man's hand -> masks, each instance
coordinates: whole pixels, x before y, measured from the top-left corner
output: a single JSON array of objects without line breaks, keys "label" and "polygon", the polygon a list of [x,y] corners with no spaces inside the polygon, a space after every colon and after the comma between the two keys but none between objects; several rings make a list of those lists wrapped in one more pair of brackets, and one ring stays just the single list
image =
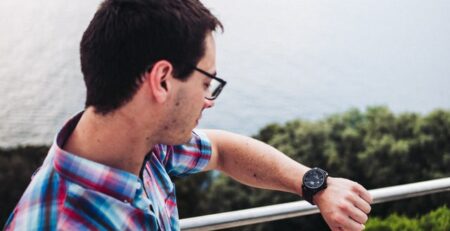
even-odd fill
[{"label": "man's hand", "polygon": [[328,185],[326,189],[318,193],[314,197],[314,202],[319,208],[324,219],[332,231],[349,230],[363,230],[365,226],[364,225],[368,219],[367,215],[371,209],[370,203],[372,203],[372,197],[366,189],[358,183],[345,179],[328,177],[327,184]]},{"label": "man's hand", "polygon": [[[211,141],[212,151],[211,159],[208,164],[205,170],[215,169],[223,172],[242,183],[255,187],[283,191],[298,194],[302,193],[302,188],[299,182],[299,176],[303,176],[309,169],[309,168],[293,160],[278,150],[260,141],[247,137],[228,132],[216,130],[204,130]],[[333,230],[362,230],[368,218],[367,215],[371,209],[370,205],[372,198],[365,188],[354,182],[344,179],[327,177],[327,188],[317,193],[313,198],[314,201],[321,211],[322,215],[329,226]]]}]

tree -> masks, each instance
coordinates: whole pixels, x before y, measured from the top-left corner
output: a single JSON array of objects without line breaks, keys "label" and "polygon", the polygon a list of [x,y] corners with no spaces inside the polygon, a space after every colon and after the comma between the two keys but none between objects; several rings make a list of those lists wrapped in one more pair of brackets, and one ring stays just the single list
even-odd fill
[{"label": "tree", "polygon": [[[319,166],[328,170],[331,176],[338,176],[348,178],[359,182],[367,188],[371,189],[450,176],[450,112],[442,110],[437,110],[425,116],[414,113],[406,113],[395,115],[387,107],[369,107],[364,113],[354,108],[342,114],[332,115],[322,120],[311,122],[298,119],[290,121],[283,125],[277,124],[270,124],[263,129],[254,137],[275,147],[297,161],[310,166]],[[220,175],[208,181],[208,193],[204,194],[202,202],[195,214],[209,214],[261,206],[299,200],[298,196],[290,194],[250,188],[240,184],[225,176]],[[413,216],[423,214],[441,205],[450,203],[450,195],[441,193],[407,200],[376,205],[370,215],[385,216],[396,211],[403,214]],[[315,230],[319,227],[326,227],[320,216],[309,216],[304,218],[298,218],[240,228],[239,230],[272,230],[276,228],[282,230]],[[191,194],[178,193],[179,202]],[[190,209],[181,205],[179,211]],[[183,188],[185,185],[177,185],[177,188]],[[188,212],[182,217],[190,217]],[[182,191],[189,192],[196,189],[192,189]]]}]

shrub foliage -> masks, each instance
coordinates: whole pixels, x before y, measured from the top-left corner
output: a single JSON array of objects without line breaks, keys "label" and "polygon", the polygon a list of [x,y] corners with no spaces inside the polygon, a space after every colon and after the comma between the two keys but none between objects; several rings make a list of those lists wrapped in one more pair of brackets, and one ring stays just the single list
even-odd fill
[{"label": "shrub foliage", "polygon": [[[255,137],[277,148],[299,162],[309,166],[317,166],[325,169],[333,176],[345,177],[360,183],[369,189],[378,188],[421,181],[450,176],[450,111],[436,110],[424,116],[414,113],[405,113],[396,115],[385,107],[371,107],[363,112],[353,109],[341,114],[332,115],[322,120],[313,122],[301,120],[294,120],[282,125],[278,124],[271,124],[262,129]],[[179,208],[181,217],[188,217],[280,203],[300,200],[298,196],[290,194],[265,190],[255,189],[242,185],[223,175],[209,174],[208,187],[200,188],[201,193],[197,193],[198,198],[192,198],[190,192],[197,189],[186,190],[183,183],[177,186],[182,191],[187,191],[187,194],[178,193],[179,200],[186,198],[196,201],[195,207],[188,206]],[[373,206],[372,216],[385,216],[394,212],[412,216],[423,214],[444,204],[450,204],[450,194],[440,193],[438,194],[376,205]],[[310,216],[285,220],[240,228],[240,230],[327,230],[326,225],[319,215]],[[192,180],[188,178],[180,180],[184,182]]]},{"label": "shrub foliage", "polygon": [[[357,181],[369,189],[414,182],[450,176],[450,111],[436,110],[424,116],[414,113],[393,114],[387,107],[371,107],[363,112],[355,109],[339,114],[332,115],[322,120],[312,122],[298,119],[282,124],[270,124],[263,128],[255,137],[277,148],[295,160],[309,166],[316,166],[324,168],[333,176],[345,177]],[[186,178],[176,179],[180,217],[188,217],[300,200],[298,196],[286,193],[256,189],[244,186],[217,172],[208,172]],[[441,193],[428,196],[388,203],[375,205],[371,216],[381,217],[371,219],[366,228],[373,230],[442,230],[448,230],[448,211],[446,207],[424,216],[428,212],[450,202],[450,194]],[[4,223],[29,182],[32,174],[42,162],[48,150],[46,146],[33,146],[0,150],[0,195],[0,222]],[[326,225],[319,215],[309,216],[273,222],[239,228],[239,230],[327,230]],[[404,216],[419,216],[423,215],[420,219],[409,219]],[[382,219],[395,211],[396,214]]]},{"label": "shrub foliage", "polygon": [[406,216],[395,213],[390,215],[384,219],[376,217],[370,219],[366,225],[366,231],[430,231],[446,231],[450,230],[450,209],[445,205],[433,211],[418,218],[410,218]]}]

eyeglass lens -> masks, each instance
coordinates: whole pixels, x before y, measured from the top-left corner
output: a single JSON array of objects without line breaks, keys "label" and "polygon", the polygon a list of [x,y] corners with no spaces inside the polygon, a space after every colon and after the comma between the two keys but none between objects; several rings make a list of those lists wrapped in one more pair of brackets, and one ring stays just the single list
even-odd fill
[{"label": "eyeglass lens", "polygon": [[210,85],[209,85],[207,98],[212,99],[216,98],[220,92],[221,90],[221,84],[218,80],[214,79],[211,79]]}]

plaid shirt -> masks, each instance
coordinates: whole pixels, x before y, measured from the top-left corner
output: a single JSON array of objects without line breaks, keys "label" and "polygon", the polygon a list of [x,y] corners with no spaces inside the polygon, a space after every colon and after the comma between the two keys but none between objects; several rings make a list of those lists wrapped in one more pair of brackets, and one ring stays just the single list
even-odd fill
[{"label": "plaid shirt", "polygon": [[61,148],[75,127],[81,117],[82,112],[68,122],[58,134],[41,168],[34,176],[31,182],[5,225],[5,230],[179,230],[177,203],[175,195],[175,187],[168,175],[182,176],[198,172],[206,166],[210,158],[211,152],[211,147],[206,135],[198,131],[193,132],[192,138],[188,144],[178,146],[156,145],[148,155],[141,171],[141,177],[122,170],[113,168],[72,154]]}]

